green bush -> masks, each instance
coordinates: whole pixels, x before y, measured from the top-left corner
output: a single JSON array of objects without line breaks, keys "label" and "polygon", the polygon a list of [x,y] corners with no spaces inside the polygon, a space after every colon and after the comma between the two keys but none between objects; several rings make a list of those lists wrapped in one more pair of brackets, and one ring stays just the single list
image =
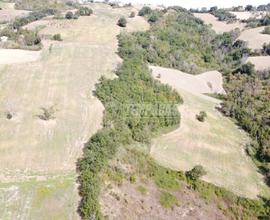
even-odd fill
[{"label": "green bush", "polygon": [[153,11],[152,10],[150,7],[146,6],[145,6],[139,11],[138,15],[140,16],[144,16],[149,14]]},{"label": "green bush", "polygon": [[204,122],[207,116],[207,115],[205,111],[201,111],[197,116],[196,114],[196,119],[201,122]]},{"label": "green bush", "polygon": [[118,26],[122,27],[126,27],[127,23],[127,21],[125,17],[121,17],[118,21],[117,25],[118,23]]},{"label": "green bush", "polygon": [[160,196],[160,203],[163,207],[168,208],[172,208],[173,206],[178,204],[177,198],[173,195],[167,192],[162,192]]},{"label": "green bush", "polygon": [[65,18],[71,20],[69,19],[73,19],[74,15],[73,12],[70,11],[66,13]]},{"label": "green bush", "polygon": [[61,34],[56,34],[52,36],[52,40],[58,41],[62,41],[63,40],[61,36]]},{"label": "green bush", "polygon": [[80,16],[90,16],[93,12],[94,11],[90,8],[86,7],[80,7],[78,11],[80,12],[78,12]]},{"label": "green bush", "polygon": [[195,181],[199,179],[203,176],[207,174],[207,173],[204,168],[201,165],[197,165],[189,171],[186,172],[186,174],[187,178],[188,178]]}]

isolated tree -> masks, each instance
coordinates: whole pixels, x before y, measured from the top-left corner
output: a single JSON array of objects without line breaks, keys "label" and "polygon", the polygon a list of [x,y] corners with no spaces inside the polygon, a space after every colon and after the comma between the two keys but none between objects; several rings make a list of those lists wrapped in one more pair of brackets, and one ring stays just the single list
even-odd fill
[{"label": "isolated tree", "polygon": [[251,5],[248,5],[245,7],[245,11],[251,11],[255,8]]},{"label": "isolated tree", "polygon": [[118,21],[117,25],[118,23],[118,26],[122,27],[126,27],[127,23],[127,21],[125,17],[121,17]]},{"label": "isolated tree", "polygon": [[200,165],[196,165],[192,170],[186,172],[186,174],[187,178],[188,178],[195,181],[199,179],[203,176],[207,174],[207,173],[204,168]]},{"label": "isolated tree", "polygon": [[214,7],[211,7],[209,11],[212,12],[218,10],[218,7],[216,6],[212,6]]},{"label": "isolated tree", "polygon": [[206,117],[207,117],[207,115],[205,111],[201,111],[198,115],[196,115],[197,120],[201,121],[199,122],[204,122]]},{"label": "isolated tree", "polygon": [[65,18],[68,19],[73,19],[74,15],[73,12],[70,11],[66,13]]},{"label": "isolated tree", "polygon": [[145,6],[139,11],[138,15],[140,16],[144,16],[149,14],[153,11],[152,10],[150,7],[146,6]]},{"label": "isolated tree", "polygon": [[55,34],[54,36],[53,34],[52,40],[58,41],[62,41],[63,40],[61,36],[61,34]]}]

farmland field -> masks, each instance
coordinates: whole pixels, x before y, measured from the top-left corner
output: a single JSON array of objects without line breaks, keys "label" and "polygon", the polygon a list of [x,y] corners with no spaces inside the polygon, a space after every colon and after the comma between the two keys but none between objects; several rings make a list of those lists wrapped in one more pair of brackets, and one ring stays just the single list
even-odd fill
[{"label": "farmland field", "polygon": [[[154,76],[160,75],[161,82],[170,84],[180,93],[184,100],[184,104],[179,107],[181,114],[181,126],[176,130],[161,136],[153,141],[151,152],[152,157],[156,159],[162,165],[174,169],[185,170],[189,170],[194,166],[198,164],[204,166],[207,171],[207,175],[203,178],[204,180],[226,188],[234,192],[239,195],[255,198],[259,194],[266,193],[267,189],[266,185],[264,185],[262,176],[258,174],[255,166],[244,150],[244,146],[249,142],[248,136],[242,131],[229,119],[221,115],[215,108],[220,102],[219,100],[206,96],[200,93],[211,93],[211,89],[203,89],[206,83],[203,79],[200,91],[197,86],[192,89],[191,85],[182,86],[183,77],[183,73],[177,74],[180,71],[163,68],[152,67]],[[204,110],[207,114],[207,120],[203,123],[198,121],[195,115]],[[216,84],[216,79],[212,79],[208,77],[208,82],[218,90],[222,90],[219,88],[220,83]]]},{"label": "farmland field", "polygon": [[[115,9],[103,4],[93,4],[94,15],[87,17],[82,17],[77,20],[55,20],[51,22],[42,30],[41,34],[61,34],[64,41],[60,42],[45,41],[40,60],[26,63],[4,65],[0,65],[0,79],[2,83],[0,87],[0,179],[1,183],[0,188],[1,204],[0,213],[1,219],[78,219],[76,211],[79,199],[77,191],[76,178],[76,161],[81,155],[84,144],[101,126],[103,111],[103,106],[92,94],[98,79],[103,75],[113,78],[113,70],[121,60],[117,55],[117,40],[116,36],[120,33],[120,29],[116,24],[119,17],[130,13],[129,9]],[[50,108],[54,108],[54,120],[44,121],[38,117],[42,112],[41,108]],[[11,112],[13,116],[9,121],[6,116],[6,112]]]}]

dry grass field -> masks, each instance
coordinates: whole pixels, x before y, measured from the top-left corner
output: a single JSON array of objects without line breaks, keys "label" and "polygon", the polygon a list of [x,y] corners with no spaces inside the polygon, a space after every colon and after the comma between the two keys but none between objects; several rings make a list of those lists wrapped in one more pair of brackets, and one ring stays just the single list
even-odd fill
[{"label": "dry grass field", "polygon": [[254,64],[255,65],[255,69],[258,70],[263,70],[270,69],[270,56],[257,56],[253,57],[249,57],[247,60],[247,62],[250,62]]},{"label": "dry grass field", "polygon": [[232,23],[228,24],[225,22],[218,21],[218,19],[214,16],[212,14],[206,13],[194,13],[194,16],[198,18],[199,18],[205,22],[205,24],[211,25],[214,31],[219,34],[224,32],[228,32],[237,28],[241,29],[240,30],[244,29],[244,24],[243,24],[239,22]]},{"label": "dry grass field", "polygon": [[[0,214],[0,219],[78,219],[76,211],[79,200],[76,187],[76,161],[81,156],[83,146],[90,136],[96,132],[101,126],[103,111],[103,106],[92,94],[98,79],[103,75],[113,78],[113,70],[121,60],[117,55],[117,36],[122,29],[116,25],[119,16],[130,14],[130,9],[113,9],[103,4],[93,4],[94,14],[90,17],[81,17],[77,20],[56,20],[49,22],[40,34],[61,34],[64,40],[60,42],[44,41],[45,46],[38,61],[18,64],[0,65],[0,183]],[[41,114],[41,107],[47,108],[54,107],[54,119],[47,121],[41,120],[37,115]],[[9,121],[6,116],[7,110],[14,115]],[[16,61],[14,57],[10,56],[9,62]]]},{"label": "dry grass field", "polygon": [[[257,173],[256,167],[244,151],[245,144],[249,142],[248,136],[242,131],[229,119],[221,115],[215,108],[221,101],[202,94],[206,92],[211,94],[213,89],[221,91],[222,80],[219,76],[213,77],[214,75],[206,77],[202,74],[201,76],[193,76],[196,87],[192,86],[192,81],[186,80],[189,76],[184,76],[185,74],[176,70],[157,67],[152,67],[154,76],[161,75],[161,82],[169,84],[179,92],[184,100],[184,104],[179,107],[181,114],[181,126],[176,130],[169,133],[165,134],[158,138],[154,139],[151,149],[151,155],[163,165],[173,169],[188,170],[198,164],[204,166],[207,171],[207,175],[203,179],[219,186],[222,186],[240,195],[248,197],[254,198],[259,194],[268,193],[267,188],[263,182],[262,176]],[[198,121],[195,116],[201,111],[205,111],[208,116],[204,123]],[[207,78],[208,84],[211,88],[206,89],[204,80],[201,81],[202,85],[197,85],[197,78]]]},{"label": "dry grass field", "polygon": [[257,49],[261,49],[264,43],[270,43],[270,35],[264,34],[262,34],[262,30],[263,31],[265,27],[259,27],[257,28],[247,29],[243,31],[238,39],[245,41],[248,43],[248,47],[254,50]]},{"label": "dry grass field", "polygon": [[15,49],[12,50],[8,49],[0,49],[0,65],[6,64],[23,63],[28,62],[32,62],[37,60],[40,59],[41,53],[40,51],[31,51]]}]

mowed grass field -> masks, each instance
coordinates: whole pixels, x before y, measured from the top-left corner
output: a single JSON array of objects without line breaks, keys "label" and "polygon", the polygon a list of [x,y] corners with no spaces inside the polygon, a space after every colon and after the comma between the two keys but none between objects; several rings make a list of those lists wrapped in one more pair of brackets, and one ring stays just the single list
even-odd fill
[{"label": "mowed grass field", "polygon": [[[101,76],[113,77],[113,71],[121,60],[117,55],[117,36],[122,29],[116,25],[118,18],[123,15],[127,16],[132,8],[120,9],[113,9],[107,5],[101,4],[91,4],[94,14],[90,17],[81,17],[77,20],[52,20],[40,33],[45,35],[60,33],[64,41],[60,42],[44,41],[44,48],[41,53],[41,57],[39,61],[18,64],[0,65],[0,192],[0,219],[78,219],[77,210],[79,199],[76,182],[76,161],[81,156],[84,144],[101,126],[104,106],[92,95],[96,83]],[[41,107],[48,108],[53,106],[55,110],[55,119],[48,121],[42,121],[37,116],[41,111]],[[6,111],[14,113],[11,121],[6,118]]]},{"label": "mowed grass field", "polygon": [[[220,101],[216,99],[204,95],[197,92],[197,88],[194,88],[194,92],[185,90],[185,87],[181,86],[183,79],[182,74],[175,75],[177,71],[163,68],[153,68],[153,75],[161,74],[160,82],[171,84],[180,93],[185,103],[178,108],[181,113],[181,126],[176,130],[154,139],[151,149],[151,155],[161,164],[167,167],[178,170],[189,170],[196,165],[201,165],[206,169],[207,174],[203,179],[207,181],[226,188],[234,192],[239,195],[247,197],[254,198],[259,194],[264,195],[268,194],[267,187],[264,185],[263,178],[257,171],[256,167],[251,160],[246,154],[244,149],[246,144],[250,141],[247,135],[235,125],[233,121],[225,117],[214,108],[219,105]],[[205,111],[208,115],[204,123],[197,121],[196,116],[201,111]],[[207,80],[214,85],[210,76]],[[188,88],[192,88],[191,84]]]}]

